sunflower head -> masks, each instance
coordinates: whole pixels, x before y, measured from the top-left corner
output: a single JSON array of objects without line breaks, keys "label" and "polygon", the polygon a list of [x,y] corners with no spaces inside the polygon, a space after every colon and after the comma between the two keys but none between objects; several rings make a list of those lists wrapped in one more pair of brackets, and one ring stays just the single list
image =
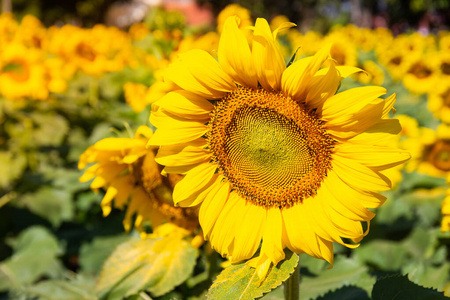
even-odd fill
[{"label": "sunflower head", "polygon": [[234,262],[251,258],[260,247],[259,255],[249,263],[257,268],[258,275],[263,278],[271,264],[277,264],[284,256],[283,249],[287,247],[297,253],[304,253],[333,262],[333,241],[354,248],[368,231],[366,225],[375,214],[368,209],[380,206],[386,199],[376,192],[388,190],[392,185],[385,171],[409,159],[409,153],[391,147],[387,141],[401,131],[398,120],[389,119],[389,114],[395,101],[395,95],[385,98],[379,98],[387,92],[381,87],[361,87],[337,93],[342,79],[361,70],[355,67],[338,66],[330,53],[332,45],[325,46],[313,56],[300,59],[287,66],[277,41],[277,34],[295,25],[287,21],[272,31],[265,19],[256,19],[250,45],[244,31],[238,25],[240,20],[233,16],[225,21],[219,43],[218,61],[204,51],[192,50],[181,55],[166,69],[164,81],[173,83],[174,89],[153,104],[150,120],[157,130],[148,143],[159,147],[156,161],[165,166],[163,172],[184,174],[183,179],[175,185],[173,197],[177,206],[199,207],[199,219],[205,238],[210,240],[213,248]]},{"label": "sunflower head", "polygon": [[152,132],[149,127],[141,126],[137,130],[134,138],[107,138],[100,141],[90,147],[81,155],[78,168],[82,169],[90,165],[79,180],[85,182],[93,179],[90,187],[95,190],[103,188],[106,192],[101,203],[104,216],[108,216],[113,207],[126,210],[125,218],[123,223],[126,230],[130,230],[133,226],[134,219],[134,227],[145,236],[145,225],[150,224],[153,228],[168,221],[193,232],[197,227],[197,213],[195,209],[174,208],[171,196],[171,184],[160,175],[161,168],[155,161],[154,151],[145,147]]}]

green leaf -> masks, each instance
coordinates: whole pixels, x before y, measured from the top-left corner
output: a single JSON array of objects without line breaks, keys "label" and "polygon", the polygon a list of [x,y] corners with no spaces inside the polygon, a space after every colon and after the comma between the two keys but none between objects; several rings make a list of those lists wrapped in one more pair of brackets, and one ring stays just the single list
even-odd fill
[{"label": "green leaf", "polygon": [[450,268],[450,264],[446,263],[440,266],[434,266],[426,262],[421,262],[417,263],[411,263],[402,268],[402,273],[409,273],[409,279],[413,282],[421,285],[422,286],[435,288],[440,290],[443,289],[448,280],[448,276]]},{"label": "green leaf", "polygon": [[334,291],[328,293],[323,296],[316,299],[317,300],[339,300],[343,299],[348,300],[370,300],[370,296],[369,298],[367,291],[364,290],[360,288],[353,286],[345,286],[343,287],[338,289]]},{"label": "green leaf", "polygon": [[287,64],[286,63],[286,68],[288,68],[294,61],[296,57],[297,53],[300,48],[301,47],[298,47],[292,56]]},{"label": "green leaf", "polygon": [[324,270],[318,275],[313,277],[307,276],[301,276],[300,295],[300,299],[309,299],[324,295],[328,292],[342,287],[346,285],[353,285],[363,289],[364,290],[369,293],[376,280],[368,273],[368,268],[354,259],[343,257],[345,256],[337,256],[335,260],[333,268],[329,270],[328,269]]},{"label": "green leaf", "polygon": [[9,258],[0,263],[0,291],[5,291],[12,288],[18,288],[24,285],[30,284],[34,282],[42,276],[57,277],[62,273],[62,267],[57,257],[62,254],[62,250],[58,243],[57,239],[46,229],[40,226],[34,226],[24,231],[14,240],[10,242],[13,248],[14,254]]},{"label": "green leaf", "polygon": [[298,263],[298,256],[288,250],[285,260],[281,261],[276,267],[271,267],[267,275],[267,276],[261,284],[257,284],[259,279],[254,268],[249,267],[244,263],[229,266],[220,273],[208,292],[207,299],[254,299],[262,296],[280,285],[290,277]]},{"label": "green leaf", "polygon": [[407,172],[403,174],[403,179],[401,183],[401,190],[409,190],[421,188],[432,188],[445,186],[445,178],[434,177],[429,175],[423,174],[416,172]]},{"label": "green leaf", "polygon": [[67,300],[94,300],[98,299],[95,294],[95,283],[94,279],[88,280],[84,278],[79,279],[82,276],[78,276],[75,280],[68,281],[60,280],[49,280],[43,281],[27,289],[26,292],[29,296],[39,297],[39,299],[54,300],[58,300],[62,299]]},{"label": "green leaf", "polygon": [[80,250],[79,263],[82,271],[85,272],[95,274],[99,273],[103,264],[117,246],[122,243],[129,239],[129,237],[125,235],[118,235],[120,236],[115,236],[99,237],[95,238],[89,243],[83,244]]},{"label": "green leaf", "polygon": [[102,269],[97,286],[98,295],[102,298],[109,299],[118,299],[135,294],[143,290],[149,291],[155,296],[160,296],[170,291],[190,277],[193,271],[198,253],[197,249],[193,248],[188,242],[178,236],[168,236],[161,238],[153,238],[142,240],[139,238],[133,238],[119,245],[109,258],[106,261]]},{"label": "green leaf", "polygon": [[17,154],[10,151],[6,152],[4,151],[0,151],[0,170],[2,170],[0,173],[0,188],[6,189],[11,185],[12,181],[17,179],[20,177],[26,166],[26,162],[25,153],[19,153]]},{"label": "green leaf", "polygon": [[383,240],[374,240],[367,243],[362,247],[355,249],[353,253],[358,260],[366,264],[372,265],[382,270],[389,271],[399,271],[403,265],[407,263],[410,257],[410,254],[407,248],[403,247],[401,243],[391,241]]},{"label": "green leaf", "polygon": [[404,300],[441,300],[450,299],[449,297],[445,297],[443,293],[438,291],[420,286],[409,281],[406,275],[402,276],[390,276],[382,278],[376,282],[373,288],[372,295],[372,300]]},{"label": "green leaf", "polygon": [[42,217],[50,222],[55,227],[60,226],[63,221],[67,221],[72,219],[74,215],[74,207],[71,193],[64,189],[59,189],[46,186],[33,193],[28,193],[22,196],[16,203],[18,207],[27,207],[32,212]]}]

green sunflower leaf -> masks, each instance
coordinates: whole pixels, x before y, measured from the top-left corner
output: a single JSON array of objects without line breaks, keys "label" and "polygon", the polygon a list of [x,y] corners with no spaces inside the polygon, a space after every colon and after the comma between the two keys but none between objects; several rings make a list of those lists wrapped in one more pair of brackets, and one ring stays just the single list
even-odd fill
[{"label": "green sunflower leaf", "polygon": [[354,286],[345,286],[333,291],[328,293],[316,299],[317,300],[339,300],[343,299],[350,300],[370,300],[370,298],[366,291],[358,287]]},{"label": "green sunflower leaf", "polygon": [[275,267],[271,267],[264,281],[260,284],[258,284],[259,279],[254,268],[249,267],[244,263],[229,266],[220,273],[208,292],[207,299],[213,299],[217,300],[222,299],[253,299],[258,298],[269,292],[280,285],[290,277],[298,263],[298,256],[289,251],[286,254],[286,258]]},{"label": "green sunflower leaf", "polygon": [[19,179],[23,172],[26,167],[26,158],[25,154],[20,152],[18,153],[14,153],[10,151],[6,152],[7,151],[0,151],[0,168],[3,172],[0,172],[0,188],[8,188],[14,180]]},{"label": "green sunflower leaf", "polygon": [[93,274],[97,274],[100,272],[102,265],[105,261],[111,254],[116,247],[120,244],[124,242],[130,238],[125,235],[120,235],[116,236],[108,236],[104,237],[102,236],[94,238],[91,242],[82,245],[80,251],[79,264],[82,271],[88,273]]},{"label": "green sunflower leaf", "polygon": [[355,257],[360,261],[365,264],[374,266],[379,269],[387,271],[399,272],[403,265],[407,264],[411,256],[409,251],[400,242],[384,240],[374,240],[366,243],[364,246],[354,250]]},{"label": "green sunflower leaf", "polygon": [[47,220],[55,227],[59,227],[63,221],[70,221],[74,216],[74,206],[71,193],[65,189],[61,189],[48,186],[45,186],[33,193],[27,193],[20,197],[15,203],[16,206],[21,207],[25,207],[35,214]]},{"label": "green sunflower leaf", "polygon": [[12,256],[0,263],[0,292],[14,289],[18,289],[34,282],[43,276],[52,278],[59,277],[62,273],[63,268],[57,256],[61,255],[63,251],[55,237],[46,229],[40,226],[34,226],[25,230],[15,239],[10,242],[14,252]]},{"label": "green sunflower leaf", "polygon": [[144,240],[134,237],[119,245],[107,260],[103,266],[96,288],[99,297],[103,299],[122,299],[144,290],[149,292],[154,296],[160,296],[165,294],[170,291],[190,277],[192,273],[197,259],[198,251],[180,236],[171,236],[173,235],[160,238],[151,238]]},{"label": "green sunflower leaf", "polygon": [[393,299],[398,300],[425,300],[423,299],[432,300],[441,300],[450,299],[449,297],[445,297],[443,293],[432,289],[423,287],[416,284],[408,280],[407,275],[402,276],[390,276],[379,279],[375,284],[373,288],[372,295],[372,300],[389,300]]},{"label": "green sunflower leaf", "polygon": [[69,281],[67,280],[46,280],[34,285],[26,290],[26,294],[30,297],[38,297],[39,299],[56,300],[64,299],[67,300],[94,300],[98,299],[95,294],[95,282],[94,278],[83,277],[79,275],[74,279]]},{"label": "green sunflower leaf", "polygon": [[[370,275],[368,271],[368,268],[356,260],[342,256],[337,256],[332,269],[326,269],[317,275],[315,276],[301,276],[300,295],[300,299],[313,299],[334,290],[341,288],[346,285],[352,285],[362,289],[368,293],[370,293],[372,287],[375,282],[375,278]],[[303,258],[301,257],[301,263]]]}]

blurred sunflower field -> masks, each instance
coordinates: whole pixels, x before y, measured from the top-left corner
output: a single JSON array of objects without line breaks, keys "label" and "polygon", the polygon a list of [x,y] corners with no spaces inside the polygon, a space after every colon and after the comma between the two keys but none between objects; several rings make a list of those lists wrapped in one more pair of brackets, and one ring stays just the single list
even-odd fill
[{"label": "blurred sunflower field", "polygon": [[0,299],[306,299],[450,299],[450,60],[450,33],[447,28],[429,32],[392,30],[385,27],[334,24],[327,30],[314,30],[292,23],[284,14],[260,19],[257,4],[252,9],[231,3],[218,11],[213,24],[193,25],[186,14],[154,6],[140,21],[119,27],[97,23],[89,27],[60,23],[44,25],[43,20],[31,14],[2,13],[0,22]]}]

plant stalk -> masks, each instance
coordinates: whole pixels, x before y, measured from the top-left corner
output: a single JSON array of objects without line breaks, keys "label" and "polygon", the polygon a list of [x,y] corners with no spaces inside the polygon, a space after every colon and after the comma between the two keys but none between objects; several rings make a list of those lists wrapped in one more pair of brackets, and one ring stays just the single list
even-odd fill
[{"label": "plant stalk", "polygon": [[284,295],[286,300],[299,300],[300,292],[299,288],[300,286],[300,264],[299,262],[291,276],[284,283]]}]

